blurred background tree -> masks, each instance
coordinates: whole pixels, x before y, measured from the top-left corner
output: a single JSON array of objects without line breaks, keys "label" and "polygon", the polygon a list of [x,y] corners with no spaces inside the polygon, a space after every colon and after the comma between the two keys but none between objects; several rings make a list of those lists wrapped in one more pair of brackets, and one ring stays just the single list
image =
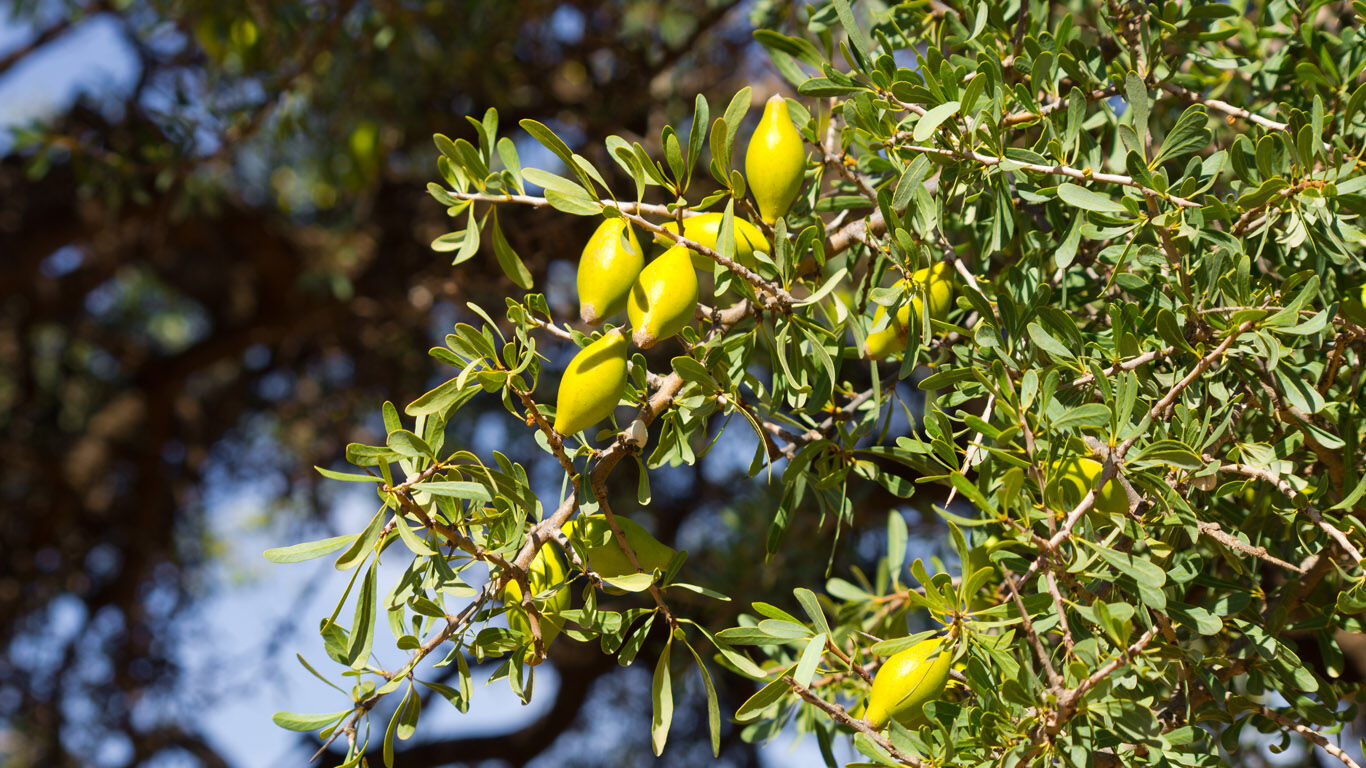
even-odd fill
[{"label": "blurred background tree", "polygon": [[[234,753],[202,727],[213,708],[236,695],[219,676],[191,675],[189,648],[215,645],[202,606],[234,577],[211,571],[251,528],[272,527],[272,541],[290,540],[294,529],[328,530],[339,499],[320,488],[312,465],[332,465],[347,442],[382,436],[373,405],[384,398],[406,403],[429,387],[435,369],[425,350],[459,318],[469,297],[508,292],[490,258],[464,264],[458,278],[428,243],[449,226],[423,187],[433,174],[433,132],[474,138],[462,115],[496,106],[507,125],[525,117],[542,121],[591,153],[611,131],[652,146],[662,124],[683,119],[698,91],[722,102],[747,84],[760,102],[778,83],[750,36],[751,18],[780,19],[787,9],[731,0],[374,2],[16,1],[1,4],[0,85],[45,93],[47,105],[0,104],[0,258],[0,462],[0,751],[3,766],[232,764]],[[496,759],[520,766],[563,737],[601,743],[581,709],[590,700],[627,724],[610,752],[579,752],[584,764],[637,764],[648,752],[648,705],[629,696],[629,674],[595,651],[562,641],[552,658],[560,683],[552,708],[511,735],[427,735],[435,741],[405,745],[404,766]],[[656,490],[652,522],[667,541],[716,521],[751,451],[744,447],[713,462],[671,472],[670,488]],[[534,274],[572,284],[572,263],[593,222],[521,212],[503,224]],[[767,523],[730,504],[726,520],[759,535],[714,539],[706,564],[717,579],[740,578],[735,565],[761,556],[726,550],[760,540]],[[53,56],[75,67],[128,59],[128,75],[93,89],[49,92]],[[667,763],[696,766],[710,756],[701,715],[680,710]],[[781,590],[784,567],[823,572],[829,549],[746,574]],[[208,518],[218,496],[243,492],[255,512],[228,525]],[[464,441],[503,433],[493,412],[456,427]],[[722,758],[733,765],[758,764],[755,749],[731,734]],[[523,429],[498,448],[518,457],[539,456]],[[266,621],[285,605],[254,628],[264,647],[291,628]],[[72,50],[96,28],[105,33],[89,50]],[[728,712],[750,692],[725,690]],[[256,727],[274,731],[263,708]]]}]

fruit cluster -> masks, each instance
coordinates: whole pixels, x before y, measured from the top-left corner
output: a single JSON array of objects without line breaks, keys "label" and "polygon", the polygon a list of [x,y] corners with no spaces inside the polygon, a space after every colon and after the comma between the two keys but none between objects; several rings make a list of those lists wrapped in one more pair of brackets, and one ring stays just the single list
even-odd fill
[{"label": "fruit cluster", "polygon": [[[711,260],[661,234],[655,240],[669,247],[646,265],[640,242],[628,219],[617,217],[604,219],[584,246],[576,273],[581,320],[595,326],[625,309],[634,345],[644,350],[679,333],[694,318],[699,296],[698,270],[710,270]],[[613,329],[580,350],[567,366],[560,383],[553,427],[561,435],[572,435],[610,417],[625,392],[629,346],[624,328]],[[746,177],[761,219],[770,226],[787,213],[801,189],[806,163],[802,142],[781,96],[770,98],[745,154]],[[910,726],[921,716],[921,705],[940,696],[945,686],[952,653],[935,637],[891,657],[877,672],[866,716],[875,727],[884,727],[891,718]],[[884,324],[887,308],[878,305],[871,327],[885,326],[867,335],[862,352],[868,359],[884,359],[905,350],[909,330],[926,317],[941,321],[952,308],[952,276],[943,262],[918,270],[894,285],[910,296]],[[603,516],[588,516],[567,523],[565,533],[593,571],[607,583],[636,573]],[[570,607],[565,566],[554,546],[546,545],[533,563],[527,576],[541,619],[541,639],[547,647],[562,629],[560,613]],[[675,553],[633,521],[616,515],[624,537],[644,571],[665,569]],[[749,270],[757,267],[754,253],[771,249],[765,234],[750,221],[734,217],[735,262]],[[682,223],[682,237],[714,250],[720,240],[724,214],[713,212],[687,216]],[[509,625],[524,635],[531,633],[519,586],[511,581],[502,595],[510,611]],[[678,235],[678,222],[668,222],[661,229]],[[534,650],[527,649],[527,662],[535,662]]]},{"label": "fruit cluster", "polygon": [[[576,278],[582,321],[594,326],[625,309],[632,330],[631,341],[644,350],[679,333],[691,320],[697,309],[699,288],[696,270],[709,268],[710,260],[680,244],[673,245],[646,265],[642,248],[628,220],[610,217],[601,223],[582,250]],[[805,172],[806,154],[783,97],[770,97],[744,157],[746,176],[761,218],[770,225],[786,214],[800,191]],[[616,328],[582,349],[568,366],[560,383],[554,429],[564,435],[575,434],[609,417],[625,392],[628,349],[622,330]],[[748,269],[755,265],[753,253],[771,248],[763,232],[748,220],[734,219],[735,261]],[[724,214],[713,212],[687,217],[682,224],[682,237],[714,250],[720,238]],[[663,225],[663,230],[678,234],[678,222]]]},{"label": "fruit cluster", "polygon": [[[581,319],[594,326],[625,309],[632,331],[630,341],[644,350],[679,333],[692,319],[698,305],[698,269],[707,269],[710,260],[682,245],[673,245],[646,265],[643,250],[628,220],[617,217],[604,220],[585,244],[578,267],[577,282]],[[624,394],[627,380],[628,342],[623,328],[606,333],[580,350],[567,366],[560,383],[553,427],[561,435],[576,434],[609,417]],[[787,212],[801,189],[807,157],[784,100],[777,95],[769,100],[746,153],[746,174],[762,219],[771,224]],[[631,580],[638,572],[604,516],[584,516],[571,521],[563,528],[568,541],[585,558],[587,566],[608,585],[632,590]],[[545,647],[558,636],[564,624],[560,614],[570,607],[565,565],[554,545],[543,546],[528,570],[527,581],[540,622],[541,641]],[[642,573],[666,570],[675,553],[630,519],[614,517]],[[736,262],[750,269],[755,263],[753,254],[771,247],[763,232],[749,221],[735,219]],[[724,216],[716,212],[690,216],[683,221],[682,237],[715,250]],[[509,627],[525,636],[531,632],[520,585],[510,580],[502,592],[509,609]],[[536,664],[535,649],[527,649],[525,660]],[[664,230],[678,234],[678,223],[664,224]]]},{"label": "fruit cluster", "polygon": [[[604,220],[586,243],[578,264],[577,281],[581,320],[595,326],[625,309],[632,330],[631,341],[644,350],[679,333],[691,320],[697,308],[699,288],[696,270],[710,270],[709,258],[680,244],[672,245],[647,265],[639,240],[627,219],[616,217]],[[776,95],[769,99],[745,155],[746,177],[761,219],[770,226],[787,213],[801,190],[807,158],[783,97]],[[554,428],[563,435],[575,434],[609,417],[625,391],[628,348],[621,329],[614,329],[581,350],[567,368],[560,384]],[[896,355],[906,348],[909,329],[921,318],[943,320],[952,307],[952,276],[943,262],[916,271],[893,286],[911,295],[885,323],[886,308],[879,304],[872,321],[873,330],[862,345],[865,358],[877,360]],[[734,218],[735,263],[752,270],[758,265],[753,254],[771,247],[763,232],[750,221]],[[689,216],[683,220],[681,237],[715,250],[725,215],[716,211]],[[678,222],[668,222],[661,229],[677,235]],[[673,240],[660,234],[655,240],[667,246]]]}]

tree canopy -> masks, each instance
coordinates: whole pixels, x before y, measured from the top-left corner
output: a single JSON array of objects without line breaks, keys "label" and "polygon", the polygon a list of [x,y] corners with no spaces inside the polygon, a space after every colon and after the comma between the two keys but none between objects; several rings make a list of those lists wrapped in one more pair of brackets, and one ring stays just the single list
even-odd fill
[{"label": "tree canopy", "polygon": [[[543,122],[475,110],[472,139],[436,135],[438,177],[429,187],[456,227],[432,243],[460,269],[492,260],[517,289],[477,303],[430,354],[448,368],[442,383],[401,408],[384,403],[385,441],[347,447],[352,470],[324,475],[376,488],[376,512],[362,531],[269,552],[281,562],[333,553],[352,583],[322,630],[323,647],[353,685],[335,713],[278,716],[280,723],[347,743],[345,765],[413,735],[424,695],[467,705],[470,663],[491,660],[513,691],[530,700],[536,669],[560,633],[653,669],[651,745],[663,753],[679,692],[707,700],[712,749],[731,731],[759,742],[790,726],[815,736],[827,760],[849,739],[866,765],[1221,765],[1256,732],[1306,740],[1329,759],[1356,765],[1338,735],[1357,718],[1360,670],[1351,658],[1365,605],[1360,396],[1363,343],[1361,189],[1365,55],[1355,9],[1328,3],[857,4],[833,0],[754,33],[792,89],[754,121],[752,88],[715,102],[700,94],[686,119],[663,126],[655,148],[612,134],[593,160]],[[674,492],[656,483],[672,467],[696,464],[740,432],[753,450],[745,473],[773,492],[748,508],[737,532],[763,543],[763,567],[818,540],[826,553],[820,578],[785,582],[777,601],[724,578],[625,525]],[[583,217],[670,247],[641,268],[580,266],[578,292],[615,279],[630,285],[629,314],[597,329],[566,320],[567,286],[526,266],[500,221],[527,206],[546,219]],[[498,401],[562,470],[554,496],[514,457],[447,440],[447,425],[477,400]],[[940,547],[908,558],[908,507],[932,522]],[[719,707],[715,678],[750,680],[755,692],[733,710]],[[846,558],[877,525],[880,554],[869,567]],[[799,131],[802,160],[792,169],[775,126]],[[407,654],[398,668],[375,665],[371,651],[392,641]],[[423,678],[428,657],[457,668],[444,686]],[[408,564],[398,579],[380,579],[382,558]],[[717,226],[710,233],[688,220],[707,210]],[[608,408],[565,396],[583,386]],[[629,568],[602,564],[609,549]]]},{"label": "tree canopy", "polygon": [[[318,641],[291,649],[336,695],[334,711],[274,716],[335,765],[641,761],[644,748],[677,765],[757,763],[754,747],[788,729],[811,736],[830,765],[1261,765],[1266,748],[1308,763],[1357,765],[1365,603],[1361,374],[1366,342],[1362,210],[1366,51],[1360,3],[830,2],[813,3],[171,3],[13,4],[33,40],[0,57],[0,77],[83,23],[112,21],[140,66],[126,92],[83,100],[17,131],[0,167],[0,234],[11,263],[0,308],[4,500],[24,512],[0,517],[0,711],[22,765],[83,764],[112,738],[131,745],[129,764],[186,754],[208,766],[226,762],[190,719],[139,705],[186,702],[171,636],[216,548],[203,501],[222,472],[278,488],[272,516],[319,520],[337,489],[364,489],[373,514],[358,528],[278,542],[268,560],[334,562],[331,615],[301,617]],[[475,680],[488,674],[525,700],[554,697],[547,713],[508,735],[444,736],[430,713],[469,707]],[[598,327],[580,321],[584,286],[622,288],[627,304]],[[612,255],[640,251],[642,266],[573,275],[590,236]],[[595,728],[609,711],[626,732],[609,744]]]}]

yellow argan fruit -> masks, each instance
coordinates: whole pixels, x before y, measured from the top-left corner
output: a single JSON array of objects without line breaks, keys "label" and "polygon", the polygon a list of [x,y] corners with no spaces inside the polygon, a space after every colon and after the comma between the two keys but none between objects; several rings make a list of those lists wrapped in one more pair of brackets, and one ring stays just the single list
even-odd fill
[{"label": "yellow argan fruit", "polygon": [[608,218],[600,224],[583,249],[578,267],[577,284],[582,320],[591,325],[598,325],[607,317],[624,309],[630,290],[644,263],[643,252],[628,222],[620,218]]},{"label": "yellow argan fruit", "polygon": [[698,297],[698,282],[688,249],[682,246],[674,246],[649,263],[641,272],[632,288],[628,301],[627,312],[633,331],[633,342],[642,349],[648,349],[655,344],[676,334],[691,321],[696,310]]},{"label": "yellow argan fruit", "polygon": [[951,648],[943,647],[943,637],[935,637],[920,642],[890,657],[879,669],[874,679],[865,718],[875,728],[884,728],[892,718],[910,729],[925,722],[923,704],[940,697],[946,686],[953,656]]},{"label": "yellow argan fruit", "polygon": [[[528,568],[527,578],[533,597],[564,581],[566,574],[566,565],[553,543],[546,543],[540,549]],[[542,600],[536,601],[540,630],[543,646],[547,649],[563,628],[562,612],[570,608],[571,598],[569,589],[561,588]],[[503,602],[510,608],[507,614],[509,627],[520,634],[529,635],[531,631],[529,620],[524,609],[520,607],[522,596],[521,587],[514,579],[505,584],[502,594]],[[529,663],[535,659],[534,646],[527,650],[525,658]]]},{"label": "yellow argan fruit", "polygon": [[[1064,514],[1077,506],[1088,491],[1093,489],[1103,470],[1101,463],[1089,458],[1075,457],[1049,463],[1045,497],[1047,503]],[[1127,495],[1121,484],[1111,478],[1099,492],[1094,506],[1095,510],[1106,515],[1125,515],[1130,510]]]},{"label": "yellow argan fruit", "polygon": [[557,399],[554,429],[564,435],[571,435],[583,430],[610,416],[623,395],[627,379],[627,343],[623,333],[620,329],[610,332],[581,350],[571,361],[561,378]]},{"label": "yellow argan fruit", "polygon": [[[770,244],[760,229],[748,221],[734,216],[735,261],[745,267],[752,269],[756,266],[752,255],[756,251],[769,252]],[[683,236],[709,248],[716,249],[724,213],[710,212],[684,218]],[[711,259],[695,252],[690,252],[694,268],[711,272],[714,264]],[[656,235],[656,241],[663,245],[671,245],[672,241],[664,235]],[[675,233],[679,230],[676,222],[670,222],[663,225],[665,229]]]},{"label": "yellow argan fruit", "polygon": [[771,224],[786,214],[801,189],[806,161],[806,155],[802,140],[791,119],[786,101],[780,95],[775,95],[767,101],[759,123],[750,139],[745,158],[745,175],[763,220]]},{"label": "yellow argan fruit", "polygon": [[[566,535],[586,556],[588,566],[603,579],[610,582],[638,573],[617,541],[609,523],[603,515],[584,515],[569,521],[563,528]],[[615,515],[615,519],[644,572],[666,569],[674,555],[674,550],[656,539],[641,525],[620,515]]]},{"label": "yellow argan fruit", "polygon": [[[893,318],[882,330],[873,332],[866,337],[863,348],[863,356],[870,360],[878,360],[886,358],[905,349],[906,331],[905,325]],[[879,304],[874,315],[873,324],[874,328],[886,315],[886,308]]]},{"label": "yellow argan fruit", "polygon": [[[872,360],[883,359],[905,348],[906,335],[913,316],[917,318],[921,317],[926,297],[929,302],[929,314],[932,319],[942,320],[952,308],[953,281],[947,263],[937,262],[930,267],[916,270],[909,279],[900,280],[896,285],[911,293],[911,302],[900,306],[894,319],[883,330],[872,333],[866,338],[863,351],[864,357]],[[886,309],[879,304],[873,319],[874,327],[885,315]]]}]

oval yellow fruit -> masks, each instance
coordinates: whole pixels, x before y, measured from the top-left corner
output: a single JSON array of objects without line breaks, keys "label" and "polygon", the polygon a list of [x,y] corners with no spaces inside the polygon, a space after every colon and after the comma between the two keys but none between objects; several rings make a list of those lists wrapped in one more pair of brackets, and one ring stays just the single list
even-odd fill
[{"label": "oval yellow fruit", "polygon": [[953,655],[951,648],[943,647],[943,637],[935,637],[920,642],[888,658],[879,669],[874,679],[865,718],[875,728],[884,728],[892,718],[910,729],[926,722],[922,705],[939,697],[946,687]]},{"label": "oval yellow fruit", "polygon": [[[893,320],[883,330],[870,333],[865,341],[863,352],[865,358],[872,360],[883,359],[904,349],[908,330],[912,323],[912,317],[922,317],[926,298],[929,304],[928,311],[931,319],[943,320],[952,308],[953,280],[947,263],[937,262],[931,266],[917,270],[909,278],[899,281],[896,285],[911,293],[911,301],[899,307]],[[879,304],[873,318],[874,328],[886,313],[886,308]]]},{"label": "oval yellow fruit", "polygon": [[[886,358],[904,349],[907,335],[905,325],[901,323],[894,317],[882,330],[871,332],[865,339],[863,349],[863,357],[870,360],[878,360]],[[874,314],[872,328],[876,326],[886,315],[886,308],[879,304]]]},{"label": "oval yellow fruit", "polygon": [[[567,522],[563,529],[565,534],[586,556],[588,566],[604,580],[616,579],[637,573],[623,549],[619,545],[604,515],[584,515]],[[674,550],[658,540],[639,524],[621,515],[615,515],[615,519],[644,572],[666,569],[674,555]]]},{"label": "oval yellow fruit", "polygon": [[[1045,488],[1047,503],[1058,511],[1065,513],[1076,507],[1087,492],[1093,489],[1103,470],[1103,464],[1090,458],[1074,457],[1051,462],[1048,466],[1048,475]],[[1112,478],[1100,489],[1094,506],[1095,510],[1107,515],[1126,515],[1129,510],[1129,502],[1123,486]]]},{"label": "oval yellow fruit", "polygon": [[627,379],[627,343],[623,332],[619,329],[608,333],[579,351],[566,368],[560,382],[557,399],[554,429],[562,435],[575,434],[610,416],[624,393]]},{"label": "oval yellow fruit", "polygon": [[623,310],[632,286],[644,265],[643,252],[629,223],[622,218],[608,218],[601,223],[587,242],[581,254],[577,275],[577,286],[582,320],[591,325],[598,325],[607,317]]},{"label": "oval yellow fruit", "polygon": [[750,139],[745,158],[745,176],[763,220],[771,224],[786,214],[801,189],[806,163],[806,154],[801,137],[791,119],[786,101],[779,95],[774,95],[767,101],[758,125]]},{"label": "oval yellow fruit", "polygon": [[[735,262],[753,270],[755,264],[752,254],[756,251],[769,252],[770,244],[760,229],[742,218],[734,217]],[[709,248],[716,249],[724,213],[710,212],[684,218],[683,236]],[[713,263],[711,259],[695,252],[690,252],[694,267],[699,270],[712,271]],[[676,221],[663,224],[665,229],[675,233],[679,230]],[[671,245],[672,241],[663,235],[656,235],[656,241],[663,245]]]},{"label": "oval yellow fruit", "polygon": [[633,330],[633,342],[642,349],[648,349],[655,344],[676,334],[691,321],[697,308],[698,294],[698,281],[688,250],[685,246],[673,246],[655,259],[642,270],[631,290],[627,305],[628,316]]},{"label": "oval yellow fruit", "polygon": [[[565,563],[552,542],[542,546],[528,568],[527,579],[534,596],[543,592],[564,580],[567,573]],[[547,649],[563,628],[562,612],[570,608],[572,596],[567,588],[562,588],[536,603],[543,646]],[[524,609],[520,607],[522,596],[520,585],[514,580],[506,583],[502,593],[504,603],[509,607],[507,615],[509,629],[528,636],[531,632],[529,620]],[[534,646],[526,652],[526,659],[529,663],[535,659]]]}]

